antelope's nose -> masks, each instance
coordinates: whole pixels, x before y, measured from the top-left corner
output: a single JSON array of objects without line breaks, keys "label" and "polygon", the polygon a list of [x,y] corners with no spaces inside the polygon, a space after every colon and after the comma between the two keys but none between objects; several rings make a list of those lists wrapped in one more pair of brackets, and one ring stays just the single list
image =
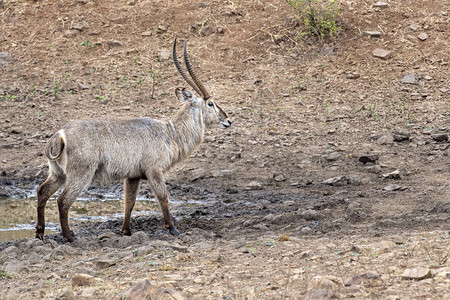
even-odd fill
[{"label": "antelope's nose", "polygon": [[229,119],[228,118],[224,124],[226,127],[230,127],[232,123],[233,122]]}]

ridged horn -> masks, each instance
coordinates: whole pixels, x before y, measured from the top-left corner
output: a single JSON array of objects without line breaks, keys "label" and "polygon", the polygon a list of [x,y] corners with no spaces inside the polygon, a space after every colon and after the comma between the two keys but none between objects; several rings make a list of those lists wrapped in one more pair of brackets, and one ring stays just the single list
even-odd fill
[{"label": "ridged horn", "polygon": [[[190,79],[182,68],[180,63],[177,58],[176,50],[176,46],[177,38],[175,38],[173,46],[173,58],[175,65],[177,69],[181,75],[190,86],[203,98],[205,98],[205,97],[201,90],[191,78]],[[185,46],[186,48],[186,43]]]},{"label": "ridged horn", "polygon": [[204,101],[210,98],[210,96],[205,87],[199,80],[193,70],[188,58],[187,49],[187,43],[185,38],[184,41],[184,58],[187,69],[191,77],[202,93]]}]

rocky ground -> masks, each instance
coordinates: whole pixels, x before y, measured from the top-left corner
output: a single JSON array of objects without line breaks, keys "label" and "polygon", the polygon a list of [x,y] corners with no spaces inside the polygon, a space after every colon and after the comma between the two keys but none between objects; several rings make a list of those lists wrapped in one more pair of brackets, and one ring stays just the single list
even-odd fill
[{"label": "rocky ground", "polygon": [[[97,117],[124,118],[147,116],[166,119],[179,107],[172,91],[184,83],[173,66],[170,51],[174,37],[187,37],[190,55],[199,76],[234,123],[227,131],[211,130],[197,152],[166,175],[173,200],[194,201],[195,205],[174,204],[172,208],[181,234],[176,239],[163,230],[160,213],[132,219],[133,236],[120,236],[121,219],[71,224],[77,238],[72,244],[63,244],[59,234],[49,234],[44,242],[34,239],[13,240],[0,244],[0,294],[2,299],[56,299],[141,299],[147,296],[152,299],[317,299],[353,297],[359,299],[443,299],[450,296],[449,241],[450,182],[449,135],[449,1],[388,1],[386,6],[370,1],[342,1],[341,33],[331,39],[297,38],[301,28],[294,10],[282,1],[114,1],[70,1],[0,1],[0,198],[22,197],[24,203],[4,210],[5,214],[22,214],[35,204],[33,199],[25,199],[24,189],[33,189],[44,180],[48,170],[41,152],[47,139],[70,119]],[[122,198],[120,185],[105,189]],[[47,210],[50,218],[57,215],[53,200]],[[147,186],[143,183],[140,195],[152,198]],[[90,192],[99,197],[105,190],[94,188]],[[83,213],[74,209],[71,214]]]}]

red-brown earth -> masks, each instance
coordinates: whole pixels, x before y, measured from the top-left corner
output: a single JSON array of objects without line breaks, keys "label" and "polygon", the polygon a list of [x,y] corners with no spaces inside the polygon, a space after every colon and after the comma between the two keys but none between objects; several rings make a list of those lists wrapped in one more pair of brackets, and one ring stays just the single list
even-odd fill
[{"label": "red-brown earth", "polygon": [[[22,197],[19,206],[2,199],[5,214],[30,215],[28,222],[35,222],[35,200],[21,196],[21,189],[34,189],[47,176],[46,162],[42,154],[46,140],[69,120],[95,117],[119,119],[139,117],[169,118],[179,107],[173,89],[186,85],[175,69],[170,53],[174,37],[187,38],[190,56],[198,75],[234,123],[228,130],[209,130],[204,142],[190,158],[175,167],[167,176],[176,222],[182,234],[175,238],[162,229],[162,218],[154,202],[147,205],[159,213],[132,219],[133,237],[120,236],[121,219],[72,224],[77,240],[71,244],[62,244],[60,234],[50,234],[44,243],[32,237],[0,244],[0,294],[2,299],[83,299],[131,299],[129,289],[144,278],[152,288],[140,290],[140,295],[153,293],[152,299],[185,299],[317,299],[353,297],[357,299],[443,299],[450,296],[449,239],[450,184],[449,133],[449,1],[387,1],[387,7],[373,7],[374,1],[343,1],[339,35],[321,40],[310,37],[298,38],[302,28],[293,9],[283,1],[160,1],[156,0],[96,1],[92,0],[48,1],[0,1],[0,53],[0,85],[0,193],[2,198]],[[377,48],[392,52],[387,59],[376,58],[372,53]],[[46,213],[56,218],[57,208],[51,199]],[[147,185],[142,185],[140,196],[152,198]],[[380,31],[380,39],[364,35],[363,31]],[[122,198],[119,186],[105,190]],[[96,201],[95,208],[100,211],[107,201]],[[94,188],[94,199],[106,191]],[[414,83],[401,82],[410,73]],[[135,211],[146,210],[144,202]]]}]

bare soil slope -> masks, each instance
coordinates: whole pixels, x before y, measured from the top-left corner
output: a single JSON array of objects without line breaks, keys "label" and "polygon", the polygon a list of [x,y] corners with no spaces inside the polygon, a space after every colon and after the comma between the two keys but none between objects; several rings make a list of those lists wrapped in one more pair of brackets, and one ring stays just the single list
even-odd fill
[{"label": "bare soil slope", "polygon": [[[449,108],[449,1],[388,1],[387,7],[374,7],[372,1],[342,1],[342,31],[333,39],[321,41],[312,38],[296,39],[301,29],[294,10],[283,1],[170,1],[148,0],[92,1],[88,0],[48,1],[0,1],[0,53],[0,83],[0,192],[8,197],[16,187],[30,187],[45,179],[47,168],[42,153],[45,140],[72,118],[126,118],[147,116],[166,119],[178,109],[173,89],[185,84],[175,69],[170,53],[174,37],[187,38],[190,56],[200,78],[234,122],[230,130],[209,132],[204,144],[189,159],[176,167],[167,178],[173,198],[206,201],[196,206],[175,212],[182,235],[176,239],[161,230],[161,218],[136,218],[131,225],[137,234],[129,238],[118,235],[121,220],[79,225],[74,229],[79,239],[71,245],[58,245],[59,235],[51,236],[46,244],[30,239],[9,242],[0,255],[0,288],[1,299],[73,297],[120,299],[138,279],[147,278],[154,287],[164,284],[171,293],[184,292],[184,296],[211,299],[318,299],[330,297],[383,298],[444,298],[449,295],[449,213],[450,209]],[[77,286],[75,273],[94,275],[95,283]],[[382,60],[371,53],[378,48],[391,51],[390,57]],[[379,39],[362,34],[366,30],[382,32]],[[424,267],[425,276],[418,276],[418,271],[415,267]],[[412,83],[401,82],[408,74]]]}]

